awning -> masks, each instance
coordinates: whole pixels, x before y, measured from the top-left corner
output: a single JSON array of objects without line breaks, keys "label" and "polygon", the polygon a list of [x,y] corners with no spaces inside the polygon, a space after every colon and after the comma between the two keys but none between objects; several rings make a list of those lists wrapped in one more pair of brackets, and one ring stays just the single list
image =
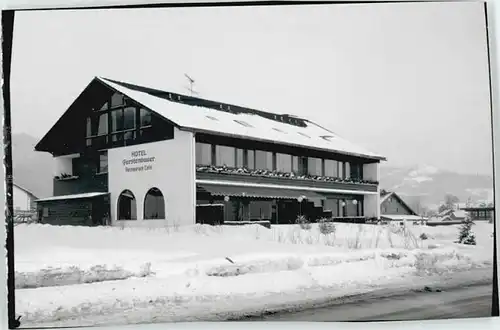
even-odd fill
[{"label": "awning", "polygon": [[110,193],[106,192],[93,192],[89,193],[86,193],[69,195],[65,195],[49,197],[36,200],[34,201],[37,202],[51,201],[60,200],[77,199],[92,198],[92,197],[108,195]]},{"label": "awning", "polygon": [[318,199],[326,199],[326,197],[320,194],[311,191],[291,190],[287,189],[269,188],[254,187],[234,186],[215,185],[205,184],[197,184],[198,187],[214,196],[227,196],[248,197],[261,198],[284,199],[292,199],[296,200],[300,197],[311,200]]}]

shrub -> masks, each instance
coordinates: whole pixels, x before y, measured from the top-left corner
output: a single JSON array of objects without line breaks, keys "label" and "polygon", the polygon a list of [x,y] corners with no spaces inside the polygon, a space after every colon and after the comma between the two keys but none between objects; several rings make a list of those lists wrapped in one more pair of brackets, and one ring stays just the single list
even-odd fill
[{"label": "shrub", "polygon": [[319,229],[322,235],[328,235],[336,232],[336,228],[334,223],[331,222],[331,219],[325,218],[323,218],[319,220]]},{"label": "shrub", "polygon": [[422,233],[420,236],[420,239],[423,240],[427,240],[428,239],[428,235],[426,233]]},{"label": "shrub", "polygon": [[296,219],[295,223],[299,225],[301,229],[306,230],[310,230],[312,227],[311,223],[309,221],[305,216],[301,215],[299,215]]},{"label": "shrub", "polygon": [[476,245],[476,241],[475,234],[471,231],[473,223],[470,219],[467,219],[462,225],[459,232],[458,243],[468,245]]}]

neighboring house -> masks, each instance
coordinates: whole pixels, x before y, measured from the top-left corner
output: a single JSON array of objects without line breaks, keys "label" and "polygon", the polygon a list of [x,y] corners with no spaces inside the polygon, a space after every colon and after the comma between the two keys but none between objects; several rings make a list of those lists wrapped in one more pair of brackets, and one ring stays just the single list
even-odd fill
[{"label": "neighboring house", "polygon": [[34,210],[36,206],[34,201],[38,198],[34,194],[27,189],[22,187],[15,183],[13,183],[13,204],[14,212],[25,211],[29,211]]},{"label": "neighboring house", "polygon": [[397,193],[393,192],[388,192],[384,190],[382,192],[381,190],[380,209],[381,219],[388,221],[401,221],[406,220],[410,221],[425,220],[425,218],[417,214]]},{"label": "neighboring house", "polygon": [[467,212],[463,210],[445,210],[440,213],[439,213],[437,217],[437,221],[454,221],[452,222],[461,221],[465,221],[467,217]]},{"label": "neighboring house", "polygon": [[348,142],[334,133],[308,120],[290,115],[266,112],[243,107],[96,77],[90,83],[35,147],[36,151],[52,153],[57,169],[53,183],[53,197],[38,200],[38,215],[42,223],[85,225],[109,224],[124,226],[163,226],[167,224],[187,225],[205,221],[218,212],[211,212],[206,204],[224,205],[224,221],[268,219],[273,223],[291,223],[300,213],[312,220],[327,215],[339,218],[379,218],[379,165],[385,158]]},{"label": "neighboring house", "polygon": [[469,215],[471,220],[474,221],[487,221],[492,222],[494,218],[494,212],[495,208],[493,207],[488,207],[484,206],[482,207],[467,207],[462,209],[462,211],[467,212]]}]

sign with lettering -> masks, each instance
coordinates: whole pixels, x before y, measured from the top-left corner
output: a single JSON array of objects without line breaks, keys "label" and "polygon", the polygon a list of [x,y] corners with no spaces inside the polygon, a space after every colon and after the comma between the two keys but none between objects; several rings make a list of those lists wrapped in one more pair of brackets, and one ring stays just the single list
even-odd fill
[{"label": "sign with lettering", "polygon": [[153,164],[155,161],[155,157],[148,157],[146,150],[137,150],[130,153],[131,158],[127,159],[123,159],[122,162],[126,172],[139,172],[152,170]]}]

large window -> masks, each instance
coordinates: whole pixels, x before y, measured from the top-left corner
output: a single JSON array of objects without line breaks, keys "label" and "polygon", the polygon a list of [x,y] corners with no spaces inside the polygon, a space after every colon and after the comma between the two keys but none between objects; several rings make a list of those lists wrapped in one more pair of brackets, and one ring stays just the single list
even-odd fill
[{"label": "large window", "polygon": [[144,219],[165,219],[165,204],[163,195],[161,191],[157,188],[151,188],[147,193],[145,197],[144,204]]},{"label": "large window", "polygon": [[325,171],[324,175],[330,177],[337,177],[338,175],[338,168],[337,161],[328,159],[325,159]]},{"label": "large window", "polygon": [[216,165],[219,166],[235,167],[235,148],[233,147],[216,145]]},{"label": "large window", "polygon": [[309,157],[308,160],[308,172],[310,175],[321,176],[323,175],[322,170],[322,159]]},{"label": "large window", "polygon": [[255,167],[256,169],[267,170],[273,170],[273,156],[272,152],[263,151],[259,150],[255,150]]},{"label": "large window", "polygon": [[340,178],[344,178],[344,163],[339,161],[337,164],[338,164],[338,177]]},{"label": "large window", "polygon": [[346,216],[351,217],[359,216],[358,209],[358,201],[354,199],[350,199],[345,201],[346,203]]},{"label": "large window", "polygon": [[353,179],[357,180],[361,180],[363,179],[363,175],[362,171],[363,169],[363,165],[358,163],[351,163],[350,166],[350,177]]},{"label": "large window", "polygon": [[141,108],[140,111],[140,126],[142,127],[146,127],[151,125],[152,123],[152,119],[151,112],[143,108]]},{"label": "large window", "polygon": [[196,145],[196,164],[201,165],[211,165],[212,163],[212,146],[209,144],[201,143],[197,142]]},{"label": "large window", "polygon": [[118,220],[136,220],[137,218],[136,198],[130,190],[125,190],[119,195],[118,202]]},{"label": "large window", "polygon": [[282,172],[292,172],[292,156],[290,155],[277,153],[276,156],[276,167],[277,171]]},{"label": "large window", "polygon": [[308,158],[306,157],[299,157],[298,162],[299,162],[298,167],[299,167],[299,171],[298,171],[300,175],[305,175],[309,173],[308,168]]}]

